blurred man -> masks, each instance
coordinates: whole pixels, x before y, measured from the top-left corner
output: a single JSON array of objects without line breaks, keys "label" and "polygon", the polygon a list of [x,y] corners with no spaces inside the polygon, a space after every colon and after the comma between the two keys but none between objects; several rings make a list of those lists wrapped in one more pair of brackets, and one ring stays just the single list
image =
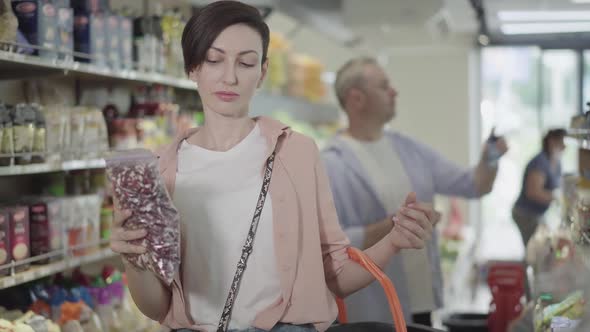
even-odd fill
[{"label": "blurred man", "polygon": [[[494,137],[493,143],[486,145],[480,162],[473,168],[465,169],[454,164],[432,149],[406,136],[384,130],[385,125],[394,118],[397,92],[391,85],[387,75],[373,58],[357,58],[348,62],[338,71],[335,85],[336,95],[348,118],[349,126],[333,139],[326,147],[322,154],[330,180],[336,206],[341,223],[355,247],[368,248],[377,242],[395,226],[390,217],[402,206],[407,192],[416,191],[419,201],[432,202],[436,194],[474,198],[478,198],[490,192],[496,176],[498,159],[508,150],[504,138]],[[442,279],[436,234],[428,247],[422,250],[406,251],[396,257],[385,271],[395,284],[407,318],[424,325],[431,325],[431,312],[442,306]],[[349,297],[346,301],[350,322],[371,321],[392,322],[386,298],[378,282]]]}]

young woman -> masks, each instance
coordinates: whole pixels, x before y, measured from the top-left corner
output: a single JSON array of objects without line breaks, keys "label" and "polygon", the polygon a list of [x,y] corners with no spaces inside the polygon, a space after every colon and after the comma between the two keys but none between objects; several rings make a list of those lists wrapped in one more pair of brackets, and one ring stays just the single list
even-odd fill
[{"label": "young woman", "polygon": [[528,163],[524,174],[522,188],[520,195],[513,208],[512,212],[513,218],[517,225],[521,234],[525,247],[539,225],[543,220],[543,216],[555,198],[554,190],[559,188],[561,179],[561,157],[565,147],[564,139],[566,134],[565,130],[560,128],[551,130],[547,132],[543,139],[542,146],[542,151],[538,154]]},{"label": "young woman", "polygon": [[[256,8],[234,1],[217,1],[203,8],[187,22],[182,38],[185,69],[191,80],[198,84],[205,115],[204,125],[181,134],[174,142],[159,153],[161,174],[181,216],[182,258],[181,268],[171,287],[167,287],[151,272],[139,270],[125,262],[131,293],[138,307],[149,317],[173,329],[215,331],[223,320],[229,321],[229,330],[325,331],[338,315],[334,296],[344,297],[368,285],[372,277],[349,259],[346,252],[349,242],[339,225],[327,179],[316,145],[311,139],[292,131],[282,123],[266,117],[252,118],[248,116],[251,98],[264,79],[268,67],[267,54],[270,31]],[[391,233],[365,252],[381,267],[402,248],[422,248],[431,235],[436,215],[431,206],[416,201],[411,193],[392,221],[396,224]],[[111,245],[114,251],[124,254],[145,252],[146,248],[130,245],[128,241],[145,237],[145,230],[127,231],[122,225],[132,212],[117,210]],[[261,213],[253,247],[229,317],[224,313],[232,284],[245,240],[252,238],[249,230],[256,210]],[[268,192],[265,203],[259,205],[259,196],[264,196],[263,183]],[[266,187],[268,165],[272,165],[270,184]]]}]

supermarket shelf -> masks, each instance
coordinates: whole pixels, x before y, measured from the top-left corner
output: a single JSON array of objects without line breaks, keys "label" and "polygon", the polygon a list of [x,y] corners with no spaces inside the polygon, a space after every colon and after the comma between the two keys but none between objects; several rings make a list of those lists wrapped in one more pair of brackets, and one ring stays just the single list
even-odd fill
[{"label": "supermarket shelf", "polygon": [[101,67],[91,64],[68,60],[50,59],[4,51],[0,51],[0,79],[17,79],[25,77],[39,77],[39,75],[55,75],[59,74],[66,75],[73,75],[88,78],[104,78],[117,80],[132,81],[159,84],[187,90],[197,90],[196,84],[188,79],[173,77],[153,72],[143,72],[132,70],[115,70],[105,67]]},{"label": "supermarket shelf", "polygon": [[0,277],[0,289],[4,289],[43,278],[66,270],[113,257],[116,255],[109,247],[105,249],[101,249],[94,253],[88,255],[77,257],[69,257],[60,261],[41,266],[33,266],[27,271],[17,273],[11,276]]},{"label": "supermarket shelf", "polygon": [[26,165],[17,165],[0,167],[0,176],[9,176],[33,174],[47,173],[63,171],[67,171],[89,169],[103,168],[107,165],[104,159],[94,159],[92,160],[76,160],[53,163],[34,164]]},{"label": "supermarket shelf", "polygon": [[590,129],[568,129],[567,133],[567,137],[577,140],[581,148],[590,150]]}]

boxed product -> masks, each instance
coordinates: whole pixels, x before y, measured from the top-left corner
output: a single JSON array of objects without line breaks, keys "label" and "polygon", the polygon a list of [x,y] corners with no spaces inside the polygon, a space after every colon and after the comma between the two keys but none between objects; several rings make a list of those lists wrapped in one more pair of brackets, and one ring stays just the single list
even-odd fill
[{"label": "boxed product", "polygon": [[[106,34],[104,16],[98,13],[91,13],[74,7],[74,48],[76,52],[87,54],[92,57],[92,63],[103,67],[106,63]],[[83,62],[90,62],[89,58],[81,57],[77,57],[76,60]]]},{"label": "boxed product", "polygon": [[[12,5],[13,11],[18,19],[19,23],[19,30],[24,36],[30,44],[52,49],[56,49],[58,44],[57,11],[53,0],[12,0]],[[43,57],[55,58],[58,55],[53,51],[42,50],[34,52]]]},{"label": "boxed product", "polygon": [[169,285],[172,281],[175,274],[180,264],[180,244],[179,215],[170,198],[159,174],[157,158],[150,151],[143,149],[137,149],[117,154],[107,159],[107,174],[111,182],[114,197],[122,208],[132,211],[132,215],[125,223],[125,229],[146,229],[148,234],[145,238],[131,242],[137,245],[141,245],[147,248],[147,253],[139,255],[127,255],[126,259],[137,267],[149,270],[153,272]]},{"label": "boxed product", "polygon": [[[9,211],[9,227],[10,229],[9,234],[10,240],[9,238],[11,256],[16,262],[24,260],[30,257],[30,229],[29,210],[27,206],[16,206],[8,209]],[[16,269],[19,270],[23,270],[29,267],[26,265],[22,265]]]},{"label": "boxed product", "polygon": [[[37,200],[30,204],[29,208],[30,222],[30,230],[31,256],[37,256],[62,249],[62,225],[59,214],[61,206],[59,200],[51,199],[45,199],[41,200]],[[49,259],[38,262],[42,264],[49,262]]]},{"label": "boxed product", "polygon": [[120,17],[120,21],[119,24],[120,28],[119,33],[119,48],[120,58],[121,64],[123,69],[129,70],[133,70],[133,30],[132,23],[131,19],[124,17]]},{"label": "boxed product", "polygon": [[58,48],[60,51],[59,55],[60,59],[73,59],[72,53],[74,50],[74,37],[73,33],[74,29],[74,12],[72,8],[70,8],[70,0],[55,0],[57,9],[57,19],[58,41]]},{"label": "boxed product", "polygon": [[[10,219],[9,211],[6,209],[0,208],[0,266],[10,263],[11,259],[10,241],[9,231],[10,233],[9,224],[9,217]],[[9,269],[4,270],[0,270],[0,275],[9,274]]]},{"label": "boxed product", "polygon": [[92,252],[99,248],[100,234],[100,228],[101,218],[100,214],[102,199],[99,195],[87,195],[82,198],[84,202],[85,207],[84,211],[85,211],[86,226],[85,230],[84,239],[85,243],[89,246],[84,250],[87,254]]},{"label": "boxed product", "polygon": [[121,67],[120,46],[120,17],[114,14],[110,14],[105,16],[106,23],[105,30],[108,37],[109,35],[106,45],[107,60],[110,68],[117,70]]},{"label": "boxed product", "polygon": [[0,166],[9,166],[12,162],[12,158],[10,157],[14,152],[13,124],[12,119],[11,113],[12,113],[11,107],[0,103],[0,128],[1,126],[0,135],[0,154],[5,155],[4,157],[0,157]]},{"label": "boxed product", "polygon": [[36,114],[34,108],[26,104],[18,104],[13,111],[12,119],[13,141],[14,153],[19,154],[15,159],[15,164],[30,164],[32,157],[31,153],[33,151],[35,132],[35,126]]}]

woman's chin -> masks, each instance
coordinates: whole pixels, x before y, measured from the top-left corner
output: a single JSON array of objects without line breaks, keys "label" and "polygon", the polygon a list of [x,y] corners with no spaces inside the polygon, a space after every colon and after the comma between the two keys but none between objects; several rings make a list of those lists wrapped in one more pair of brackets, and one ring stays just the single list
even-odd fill
[{"label": "woman's chin", "polygon": [[215,105],[215,107],[211,107],[211,111],[223,117],[236,118],[240,118],[248,116],[248,111],[239,105],[229,105],[225,104],[227,105]]}]

